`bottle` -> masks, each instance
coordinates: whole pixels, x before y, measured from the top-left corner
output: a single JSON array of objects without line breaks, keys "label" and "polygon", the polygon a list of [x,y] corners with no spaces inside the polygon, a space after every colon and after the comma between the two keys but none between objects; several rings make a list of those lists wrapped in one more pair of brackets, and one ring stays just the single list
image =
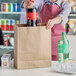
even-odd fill
[{"label": "bottle", "polygon": [[58,53],[59,57],[58,61],[61,62],[65,62],[63,61],[69,60],[69,52],[70,54],[69,49],[69,42],[66,36],[65,37],[65,32],[62,32],[62,35],[58,43]]},{"label": "bottle", "polygon": [[[35,8],[33,6],[31,7],[26,9],[26,15],[27,19],[26,17],[27,21],[27,26],[33,26],[31,27],[37,26],[38,18],[38,14]],[[31,0],[29,0],[31,1],[33,0]],[[35,1],[33,1],[33,2],[34,2]]]}]

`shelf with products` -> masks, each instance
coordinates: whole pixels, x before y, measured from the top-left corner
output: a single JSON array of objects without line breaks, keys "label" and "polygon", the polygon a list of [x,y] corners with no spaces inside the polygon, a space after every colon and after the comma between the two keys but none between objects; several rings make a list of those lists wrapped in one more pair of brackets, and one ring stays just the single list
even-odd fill
[{"label": "shelf with products", "polygon": [[66,25],[66,33],[69,35],[76,35],[76,0],[66,0],[70,3],[71,7],[71,12],[69,16],[69,19]]},{"label": "shelf with products", "polygon": [[6,49],[11,50],[9,49],[14,49],[14,31],[3,31],[3,33],[4,45],[2,46],[0,46],[0,49]]},{"label": "shelf with products", "polygon": [[74,18],[71,17],[71,19],[70,17],[66,25],[66,31],[68,35],[76,35],[76,18],[72,17]]},{"label": "shelf with products", "polygon": [[[16,14],[20,15],[21,14],[25,14],[27,12],[0,12],[0,14]],[[72,12],[72,14],[71,12],[69,16],[76,16],[76,12]]]},{"label": "shelf with products", "polygon": [[15,0],[9,1],[11,0],[0,0],[1,5],[0,3],[1,10],[0,11],[5,12],[21,12],[21,0]]},{"label": "shelf with products", "polygon": [[19,20],[11,19],[0,19],[0,26],[2,29],[3,33],[14,33],[14,25],[16,24],[20,24],[20,21]]},{"label": "shelf with products", "polygon": [[70,13],[69,17],[70,16],[75,16],[76,18],[76,13]]},{"label": "shelf with products", "polygon": [[1,3],[0,6],[0,14],[20,14],[24,12],[21,12],[22,8],[21,7],[21,3],[9,3],[3,2],[5,3]]},{"label": "shelf with products", "polygon": [[[76,0],[68,0],[71,6],[71,14],[72,14],[76,14]],[[76,16],[76,15],[75,15],[75,16]]]},{"label": "shelf with products", "polygon": [[[20,6],[21,6],[21,2],[22,0],[0,0],[0,26],[2,28],[2,32],[3,32],[4,44],[3,46],[0,46],[0,50],[13,50],[14,49],[14,30],[13,30],[14,28],[13,27],[16,24],[19,24],[20,23],[19,20],[20,20],[20,14],[24,14],[25,12],[21,12],[21,9]],[[12,26],[12,27],[11,27]],[[12,29],[11,28],[12,28]],[[11,36],[10,36],[11,35]]]}]

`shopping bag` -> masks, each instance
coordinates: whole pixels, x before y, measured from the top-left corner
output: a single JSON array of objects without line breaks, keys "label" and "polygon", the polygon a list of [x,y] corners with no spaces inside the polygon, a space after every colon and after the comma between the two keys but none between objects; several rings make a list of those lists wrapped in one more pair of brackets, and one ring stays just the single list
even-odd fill
[{"label": "shopping bag", "polygon": [[50,67],[51,65],[51,31],[50,29],[48,30],[47,31],[45,26],[30,27],[26,27],[26,25],[24,24],[17,24],[19,25],[15,25],[15,36],[14,34],[15,39],[14,42],[15,40],[14,48],[15,46],[14,50],[15,68],[19,69],[32,68],[39,68]]}]

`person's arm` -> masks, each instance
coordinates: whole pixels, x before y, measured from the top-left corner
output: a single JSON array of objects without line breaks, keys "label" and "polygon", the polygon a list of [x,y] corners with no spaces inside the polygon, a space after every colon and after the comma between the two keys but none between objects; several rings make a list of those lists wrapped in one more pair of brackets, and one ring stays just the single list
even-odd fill
[{"label": "person's arm", "polygon": [[23,6],[23,3],[27,0],[23,0],[21,3],[21,8],[25,8]]},{"label": "person's arm", "polygon": [[59,16],[58,16],[54,18],[49,20],[46,27],[47,29],[47,30],[53,27],[55,25],[53,24],[58,24],[62,22],[62,18]]},{"label": "person's arm", "polygon": [[[34,0],[34,9],[35,7],[38,13],[39,13],[43,5],[43,0]],[[25,19],[26,16],[27,15],[22,13],[20,17],[20,24],[27,24],[26,17]],[[23,5],[26,0],[23,0],[21,4],[22,9],[23,10],[21,11],[26,13],[26,6],[24,9]]]},{"label": "person's arm", "polygon": [[[43,5],[44,0],[34,0],[34,5],[33,4],[34,8],[36,8],[38,12],[40,11]],[[28,5],[29,6],[28,3],[26,2],[27,0],[24,0],[22,1],[21,6],[22,8],[26,8],[26,5]],[[28,0],[29,1],[29,0]]]},{"label": "person's arm", "polygon": [[67,23],[68,19],[68,17],[71,11],[71,7],[69,3],[68,2],[64,2],[62,5],[63,11],[62,9],[62,13],[61,11],[59,15],[56,15],[58,16],[48,21],[47,28],[48,29],[53,27],[55,23],[56,24],[60,24],[63,25]]}]

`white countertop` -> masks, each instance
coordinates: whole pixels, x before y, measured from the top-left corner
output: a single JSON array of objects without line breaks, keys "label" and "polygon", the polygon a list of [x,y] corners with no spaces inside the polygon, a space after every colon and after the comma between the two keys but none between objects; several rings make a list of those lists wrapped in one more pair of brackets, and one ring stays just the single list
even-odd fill
[{"label": "white countertop", "polygon": [[63,74],[55,72],[53,72],[52,73],[51,68],[40,68],[36,69],[27,69],[23,70],[9,69],[0,69],[0,76],[70,76],[68,75],[72,76],[76,76],[76,74]]},{"label": "white countertop", "polygon": [[[48,68],[40,68],[30,69],[18,70],[14,68],[8,69],[1,69],[0,67],[0,76],[67,76],[71,75],[72,76],[76,76],[76,74],[64,74],[53,71],[52,72],[52,68],[50,67]],[[52,63],[52,67],[53,66],[58,63],[57,61],[55,62],[54,60]],[[13,61],[12,59],[12,63],[14,63]],[[14,64],[12,64],[12,65],[13,65]]]}]

